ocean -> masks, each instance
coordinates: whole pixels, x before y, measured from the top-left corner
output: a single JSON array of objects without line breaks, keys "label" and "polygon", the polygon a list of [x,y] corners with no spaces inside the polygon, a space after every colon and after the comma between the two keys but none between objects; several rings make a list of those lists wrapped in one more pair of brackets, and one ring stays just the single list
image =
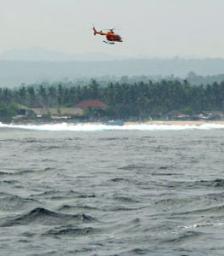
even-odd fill
[{"label": "ocean", "polygon": [[156,256],[219,256],[224,255],[224,153],[224,125],[218,124],[188,125],[165,125],[133,124],[121,126],[112,126],[101,124],[82,124],[8,125],[0,123],[0,255],[21,256],[36,255],[119,256],[145,255]]}]

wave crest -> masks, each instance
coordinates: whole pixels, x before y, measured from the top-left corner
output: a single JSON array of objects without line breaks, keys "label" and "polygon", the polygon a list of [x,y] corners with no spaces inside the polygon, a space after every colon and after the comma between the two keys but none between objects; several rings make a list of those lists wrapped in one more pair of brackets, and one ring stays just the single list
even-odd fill
[{"label": "wave crest", "polygon": [[89,132],[94,131],[117,130],[126,130],[124,131],[131,130],[143,131],[170,130],[182,130],[195,129],[199,130],[220,129],[224,129],[224,123],[206,122],[167,122],[135,123],[126,123],[123,125],[110,125],[102,123],[76,123],[78,124],[70,123],[66,123],[44,124],[4,124],[0,122],[0,128],[15,129],[35,130],[42,131],[66,131]]},{"label": "wave crest", "polygon": [[39,208],[34,208],[34,209],[27,213],[14,218],[10,218],[10,219],[0,224],[0,226],[4,227],[18,225],[25,225],[32,224],[51,225],[66,224],[64,223],[75,222],[86,223],[94,221],[96,221],[96,219],[88,215],[84,214],[78,214],[74,215],[55,212],[44,208],[38,207]]}]

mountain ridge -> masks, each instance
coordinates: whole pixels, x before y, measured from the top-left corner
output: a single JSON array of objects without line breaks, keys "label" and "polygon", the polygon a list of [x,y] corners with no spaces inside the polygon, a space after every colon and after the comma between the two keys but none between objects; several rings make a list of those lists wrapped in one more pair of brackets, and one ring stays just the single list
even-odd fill
[{"label": "mountain ridge", "polygon": [[46,80],[48,81],[73,80],[83,78],[89,79],[93,78],[109,76],[109,77],[134,76],[147,76],[151,77],[156,76],[160,76],[161,78],[169,76],[184,78],[191,72],[195,73],[202,76],[208,76],[224,74],[224,59],[191,59],[173,58],[171,59],[133,59],[115,60],[93,61],[54,61],[16,61],[0,60],[0,87],[17,86],[23,83],[27,84],[39,82]]}]

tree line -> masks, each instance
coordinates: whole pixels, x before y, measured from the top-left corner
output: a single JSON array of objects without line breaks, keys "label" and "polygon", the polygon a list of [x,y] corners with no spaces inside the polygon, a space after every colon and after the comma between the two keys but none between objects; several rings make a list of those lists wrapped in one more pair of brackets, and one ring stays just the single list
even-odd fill
[{"label": "tree line", "polygon": [[102,115],[118,118],[122,118],[127,119],[131,117],[144,118],[164,115],[172,111],[177,111],[188,114],[197,113],[204,111],[224,111],[224,82],[219,83],[215,82],[207,85],[195,86],[191,85],[188,81],[170,80],[164,80],[156,82],[149,81],[147,82],[138,82],[133,84],[117,82],[111,82],[105,85],[100,84],[96,80],[92,80],[89,84],[81,86],[73,85],[68,85],[61,83],[55,84],[45,83],[26,86],[22,86],[13,89],[5,88],[0,88],[0,116],[7,115],[13,115],[19,105],[24,105],[30,108],[38,108],[43,107],[47,108],[54,107],[58,108],[63,107],[75,107],[80,101],[90,99],[98,99],[104,102],[108,106]]}]

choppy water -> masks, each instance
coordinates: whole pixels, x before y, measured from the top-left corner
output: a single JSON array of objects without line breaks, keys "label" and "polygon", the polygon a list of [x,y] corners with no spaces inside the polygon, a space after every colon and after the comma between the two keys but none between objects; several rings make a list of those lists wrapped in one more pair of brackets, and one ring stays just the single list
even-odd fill
[{"label": "choppy water", "polygon": [[14,127],[0,124],[0,255],[91,255],[116,256],[146,255],[187,256],[224,255],[224,163],[223,159],[224,147],[224,127],[219,126],[193,127],[154,127],[150,126],[120,127],[83,127],[60,125]]}]

